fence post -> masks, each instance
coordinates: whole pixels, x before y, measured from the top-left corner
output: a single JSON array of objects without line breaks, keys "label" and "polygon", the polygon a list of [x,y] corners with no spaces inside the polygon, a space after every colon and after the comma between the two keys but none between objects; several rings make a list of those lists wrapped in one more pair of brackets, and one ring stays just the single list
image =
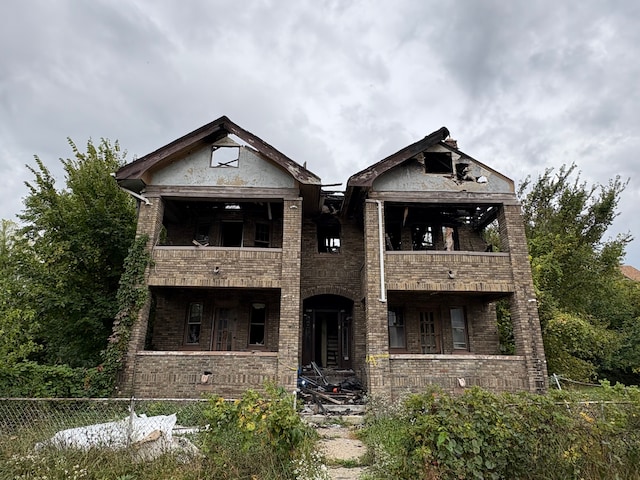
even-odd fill
[{"label": "fence post", "polygon": [[126,446],[128,449],[131,445],[131,440],[133,429],[133,422],[135,414],[135,397],[132,396],[130,402],[130,411],[127,432]]}]

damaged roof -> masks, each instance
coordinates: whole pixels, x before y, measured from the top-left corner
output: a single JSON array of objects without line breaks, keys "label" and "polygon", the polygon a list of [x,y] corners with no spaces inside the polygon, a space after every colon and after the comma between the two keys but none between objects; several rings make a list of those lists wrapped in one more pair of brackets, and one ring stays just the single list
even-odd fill
[{"label": "damaged roof", "polygon": [[235,135],[257,151],[262,156],[279,166],[292,175],[294,179],[301,184],[319,186],[321,182],[320,178],[258,137],[237,125],[224,115],[210,123],[205,125],[162,147],[124,166],[117,171],[115,177],[119,184],[125,187],[138,192],[148,183],[151,172],[161,167],[199,147],[213,143],[231,134]]},{"label": "damaged roof", "polygon": [[347,187],[371,187],[375,179],[382,174],[416,155],[446,139],[449,135],[449,130],[445,127],[441,127],[440,129],[428,135],[421,140],[412,144],[385,158],[365,169],[351,176],[347,183]]}]

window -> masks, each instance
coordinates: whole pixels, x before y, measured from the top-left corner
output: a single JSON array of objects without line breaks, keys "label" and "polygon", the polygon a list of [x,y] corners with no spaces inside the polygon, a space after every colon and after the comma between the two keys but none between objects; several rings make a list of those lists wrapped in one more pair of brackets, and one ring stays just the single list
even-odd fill
[{"label": "window", "polygon": [[232,350],[233,328],[233,310],[226,308],[219,308],[217,311],[217,315],[215,337],[215,350],[220,351],[228,351]]},{"label": "window", "polygon": [[424,155],[425,173],[450,174],[454,171],[453,170],[451,152],[425,152]]},{"label": "window", "polygon": [[249,344],[255,346],[265,346],[265,338],[266,330],[265,332],[266,318],[266,305],[263,303],[253,303],[251,307],[250,320]]},{"label": "window", "polygon": [[388,311],[389,344],[389,348],[406,348],[405,339],[405,328],[403,312],[401,308],[395,307],[390,307]]},{"label": "window", "polygon": [[255,243],[254,241],[256,247],[268,248],[270,245],[270,225],[266,223],[257,223],[255,230]]},{"label": "window", "polygon": [[240,221],[225,221],[221,223],[221,245],[224,247],[241,247],[243,239],[243,223]]},{"label": "window", "polygon": [[318,239],[318,252],[323,253],[339,253],[341,245],[340,236],[340,226],[339,222],[334,224],[326,225],[318,225],[317,229]]},{"label": "window", "polygon": [[199,344],[200,340],[201,329],[203,313],[203,303],[191,303],[188,310],[187,319],[186,344]]},{"label": "window", "polygon": [[412,229],[412,250],[430,250],[435,248],[434,230],[432,225],[414,225]]},{"label": "window", "polygon": [[453,344],[453,350],[468,350],[467,332],[467,328],[465,316],[463,308],[456,307],[450,309]]},{"label": "window", "polygon": [[421,350],[423,354],[437,354],[442,353],[440,330],[438,322],[436,322],[436,317],[434,312],[420,312],[420,332]]},{"label": "window", "polygon": [[219,168],[222,167],[233,167],[237,168],[239,165],[239,153],[240,147],[236,146],[213,146],[211,156],[211,166]]}]

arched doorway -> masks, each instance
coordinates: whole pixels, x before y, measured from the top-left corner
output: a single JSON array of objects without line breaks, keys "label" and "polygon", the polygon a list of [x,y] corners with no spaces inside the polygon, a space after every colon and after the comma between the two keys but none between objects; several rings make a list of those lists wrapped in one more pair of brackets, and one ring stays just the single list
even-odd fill
[{"label": "arched doorway", "polygon": [[313,360],[319,367],[343,369],[352,368],[352,319],[353,301],[342,296],[325,294],[311,297],[303,301],[303,328],[302,351],[302,365],[309,365]]}]

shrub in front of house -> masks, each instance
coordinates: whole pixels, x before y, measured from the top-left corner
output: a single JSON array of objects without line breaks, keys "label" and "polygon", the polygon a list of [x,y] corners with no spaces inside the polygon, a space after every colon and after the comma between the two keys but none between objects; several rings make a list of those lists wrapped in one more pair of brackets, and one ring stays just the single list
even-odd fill
[{"label": "shrub in front of house", "polygon": [[553,391],[546,395],[520,394],[495,394],[473,387],[460,396],[452,396],[435,389],[405,398],[402,403],[386,411],[378,405],[376,412],[369,415],[367,425],[362,435],[367,445],[371,463],[371,477],[378,479],[556,479],[579,478],[585,480],[607,478],[640,479],[636,466],[640,463],[640,390],[634,387],[612,387],[605,383],[597,394],[598,400],[594,401],[579,393]]}]

